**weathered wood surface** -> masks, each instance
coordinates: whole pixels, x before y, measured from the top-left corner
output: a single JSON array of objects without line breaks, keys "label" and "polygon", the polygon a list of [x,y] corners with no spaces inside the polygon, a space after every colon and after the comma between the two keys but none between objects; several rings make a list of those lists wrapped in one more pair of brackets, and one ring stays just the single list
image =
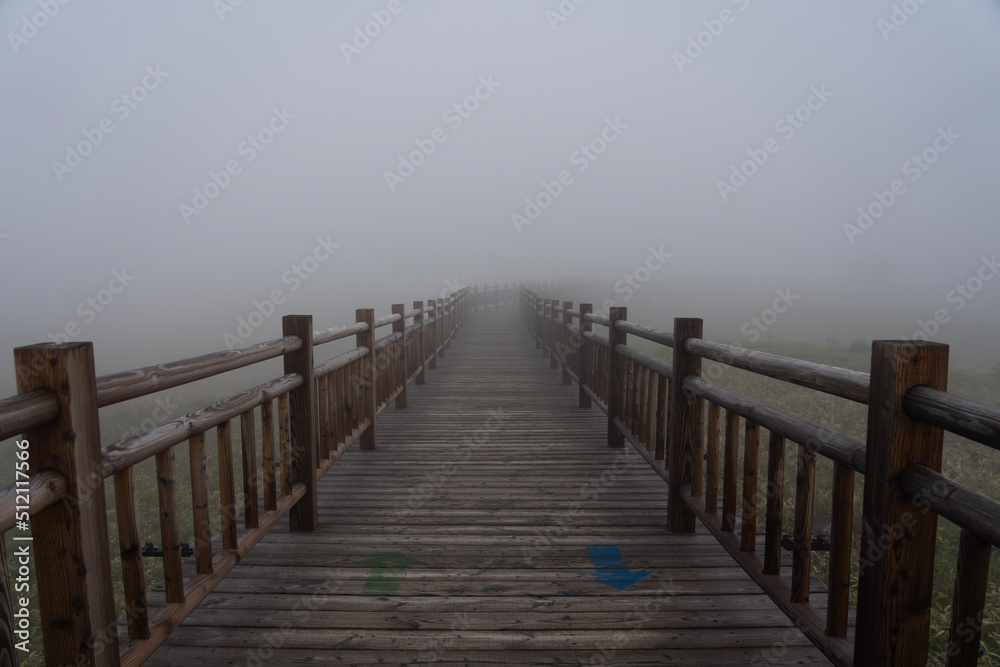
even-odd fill
[{"label": "weathered wood surface", "polygon": [[[598,409],[580,410],[577,390],[561,384],[560,373],[550,370],[510,307],[472,314],[436,372],[428,373],[426,385],[411,387],[406,410],[387,409],[380,418],[377,450],[349,450],[318,484],[319,526],[312,532],[290,532],[286,518],[246,556],[148,661],[148,665],[344,664],[437,662],[467,664],[617,664],[630,663],[746,665],[758,658],[767,664],[830,664],[769,600],[700,524],[694,534],[672,534],[665,530],[667,488],[632,448],[608,449],[605,415]],[[599,582],[587,546],[616,545],[628,570],[650,573],[622,590]],[[162,592],[150,592],[150,605],[162,604]],[[813,600],[826,598],[817,586]]]}]

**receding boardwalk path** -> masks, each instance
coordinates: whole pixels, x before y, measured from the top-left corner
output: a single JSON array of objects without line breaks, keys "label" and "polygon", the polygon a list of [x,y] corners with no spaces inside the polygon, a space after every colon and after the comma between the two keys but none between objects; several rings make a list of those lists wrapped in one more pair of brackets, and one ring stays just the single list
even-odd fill
[{"label": "receding boardwalk path", "polygon": [[424,386],[410,386],[407,410],[388,409],[378,421],[378,451],[350,450],[320,482],[320,527],[313,533],[290,533],[285,520],[251,552],[153,656],[148,665],[315,665],[365,663],[610,664],[634,663],[727,665],[768,664],[829,664],[702,528],[697,535],[670,535],[665,529],[666,487],[634,451],[606,448],[606,419],[600,409],[579,410],[576,387],[562,387],[559,373],[541,358],[511,305],[471,315]]}]

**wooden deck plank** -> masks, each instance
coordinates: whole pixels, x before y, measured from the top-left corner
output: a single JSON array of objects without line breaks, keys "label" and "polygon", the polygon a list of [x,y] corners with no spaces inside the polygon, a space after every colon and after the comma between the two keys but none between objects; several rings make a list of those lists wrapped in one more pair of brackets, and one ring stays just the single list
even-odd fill
[{"label": "wooden deck plank", "polygon": [[[576,388],[566,386],[534,347],[511,306],[472,314],[425,385],[409,387],[407,409],[387,409],[379,419],[376,451],[349,450],[319,483],[319,527],[311,533],[291,533],[285,518],[198,607],[147,662],[151,665],[341,664],[438,662],[444,664],[678,664],[745,665],[764,657],[783,664],[829,664],[702,527],[695,535],[673,535],[665,530],[667,488],[632,449],[611,450],[606,447],[606,418],[597,408],[579,409]],[[615,545],[629,570],[649,573],[622,590],[598,581],[588,546]],[[813,601],[825,601],[822,585],[813,584]],[[163,603],[161,593],[150,592],[150,607]]]}]

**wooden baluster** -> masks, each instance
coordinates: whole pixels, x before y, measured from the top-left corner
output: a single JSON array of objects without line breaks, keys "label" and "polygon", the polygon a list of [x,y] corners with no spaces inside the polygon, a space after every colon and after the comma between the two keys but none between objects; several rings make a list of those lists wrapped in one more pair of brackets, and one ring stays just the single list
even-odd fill
[{"label": "wooden baluster", "polygon": [[316,393],[318,425],[318,436],[319,450],[317,459],[322,460],[329,457],[330,449],[330,439],[329,400],[327,379],[325,377],[316,379]]},{"label": "wooden baluster", "polygon": [[192,484],[192,504],[197,573],[202,574],[211,574],[214,570],[212,562],[212,531],[209,500],[207,465],[204,442],[205,438],[204,433],[199,433],[192,436],[189,440],[189,462]]},{"label": "wooden baluster", "polygon": [[139,514],[135,481],[134,466],[130,466],[114,474],[115,501],[117,512],[123,586],[129,637],[133,639],[145,639],[149,637],[149,624],[145,580],[141,548],[142,544],[138,518]]},{"label": "wooden baluster", "polygon": [[257,528],[259,524],[258,491],[256,457],[256,443],[254,417],[253,411],[249,410],[241,414],[241,436],[243,475],[244,512],[245,528],[249,530]]},{"label": "wooden baluster", "polygon": [[591,407],[592,403],[590,395],[585,390],[585,386],[594,389],[590,376],[591,375],[590,342],[583,336],[583,332],[592,332],[592,322],[586,320],[584,316],[592,313],[593,306],[589,303],[580,304],[580,323],[579,328],[581,332],[580,347],[577,356],[577,371],[579,380],[578,407],[586,409]]},{"label": "wooden baluster", "polygon": [[974,532],[963,528],[960,535],[958,561],[953,600],[948,649],[948,667],[973,667],[977,664],[984,614],[990,562],[991,543],[981,540]]},{"label": "wooden baluster", "polygon": [[[422,312],[414,317],[414,323],[419,327],[416,331],[416,340],[415,345],[418,351],[416,362],[419,367],[415,381],[416,385],[424,385],[426,381],[425,370],[427,355],[426,351],[425,330],[425,318]],[[417,310],[423,311],[424,307],[423,301],[413,301],[413,308]]]},{"label": "wooden baluster", "polygon": [[697,398],[695,432],[695,441],[693,467],[692,495],[699,498],[703,493],[704,471],[704,442],[705,420],[704,415],[705,411],[703,398]]},{"label": "wooden baluster", "polygon": [[721,411],[721,407],[709,401],[706,447],[706,473],[705,508],[707,513],[714,514],[718,512],[718,441]]},{"label": "wooden baluster", "polygon": [[437,311],[440,322],[438,341],[440,348],[438,356],[444,358],[444,350],[448,348],[449,332],[447,328],[447,314],[444,299],[437,299]]},{"label": "wooden baluster", "polygon": [[156,467],[159,504],[159,513],[163,558],[164,584],[167,603],[181,603],[185,600],[180,539],[180,533],[177,513],[174,456],[173,446],[156,454]]},{"label": "wooden baluster", "polygon": [[747,419],[745,425],[743,492],[742,520],[741,531],[741,550],[753,552],[756,548],[758,477],[759,443],[760,426]]},{"label": "wooden baluster", "polygon": [[667,426],[669,419],[668,405],[669,395],[668,379],[666,376],[657,374],[656,411],[656,429],[654,455],[656,460],[666,462],[667,438]]},{"label": "wooden baluster", "polygon": [[220,484],[220,500],[222,517],[222,540],[224,549],[236,549],[237,543],[236,505],[230,422],[227,420],[217,426],[217,438]]},{"label": "wooden baluster", "polygon": [[826,625],[826,635],[834,637],[847,637],[850,587],[854,484],[854,470],[835,463],[833,481],[831,531],[830,536],[831,546]]},{"label": "wooden baluster", "polygon": [[800,445],[796,481],[796,491],[794,521],[795,544],[792,561],[792,602],[808,602],[809,592],[812,560],[811,559],[812,529],[815,470],[815,452]]},{"label": "wooden baluster", "polygon": [[783,490],[785,447],[785,438],[774,431],[770,431],[768,443],[767,500],[765,523],[765,547],[763,571],[766,574],[780,574],[781,544],[783,525]]},{"label": "wooden baluster", "polygon": [[279,469],[281,477],[281,496],[291,495],[291,441],[289,419],[289,397],[287,393],[283,393],[278,397],[279,413],[279,458],[280,464]]},{"label": "wooden baluster", "polygon": [[727,410],[726,414],[723,465],[723,503],[722,507],[723,513],[721,521],[721,530],[729,532],[735,532],[735,514],[737,487],[737,475],[739,436],[739,414]]}]

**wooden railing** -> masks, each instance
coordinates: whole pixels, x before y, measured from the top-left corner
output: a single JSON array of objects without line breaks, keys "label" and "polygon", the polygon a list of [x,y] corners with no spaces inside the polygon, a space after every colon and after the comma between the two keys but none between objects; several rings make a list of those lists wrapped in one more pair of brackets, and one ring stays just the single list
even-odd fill
[{"label": "wooden railing", "polygon": [[[545,298],[524,286],[519,297],[522,317],[553,368],[562,367],[564,383],[578,382],[580,408],[596,403],[608,415],[608,445],[618,448],[629,442],[668,484],[668,529],[689,534],[699,519],[753,579],[823,653],[838,665],[924,665],[928,658],[936,531],[938,515],[962,527],[952,605],[948,666],[977,664],[991,548],[1000,544],[1000,502],[941,475],[943,430],[1000,450],[1000,410],[946,393],[948,345],[916,341],[875,341],[872,346],[871,373],[853,371],[702,340],[702,319],[675,318],[673,331],[659,330],[628,321],[626,308],[611,308],[607,316],[593,313],[593,306]],[[701,377],[702,358],[868,405],[867,442],[857,440],[717,385]],[[834,462],[828,604],[823,611],[809,603],[815,462],[817,454]],[[785,440],[798,444],[794,500],[794,542],[789,580],[781,576]],[[855,640],[848,640],[854,474],[865,475]],[[629,334],[673,349],[671,363],[627,345]],[[767,471],[758,471],[761,427],[769,430]],[[766,475],[766,507],[759,521],[758,474]],[[742,470],[737,468],[742,417],[744,441]],[[763,557],[755,553],[761,527],[764,539]],[[608,328],[607,338],[592,332],[593,324]],[[738,477],[742,475],[742,498],[737,498]]]},{"label": "wooden railing", "polygon": [[[96,378],[92,343],[34,345],[15,349],[19,395],[0,401],[0,441],[24,433],[16,451],[28,467],[0,497],[0,534],[29,523],[46,665],[140,665],[286,513],[292,530],[309,531],[318,525],[316,482],[355,441],[365,450],[377,447],[376,417],[392,403],[405,408],[408,383],[423,384],[426,369],[433,369],[468,314],[475,309],[515,301],[516,285],[463,287],[445,298],[414,302],[412,310],[396,303],[389,315],[376,319],[373,309],[359,309],[352,324],[314,333],[312,315],[284,316],[282,337],[258,345]],[[284,358],[284,375],[101,448],[98,409],[279,357]],[[150,618],[141,547],[135,466],[155,457],[166,604]],[[184,579],[173,448],[186,442],[189,451],[196,575]],[[14,616],[13,607],[21,595],[12,590],[6,550],[0,539],[0,664],[18,665],[17,643],[28,634],[27,620]],[[105,478],[113,477],[128,637],[127,647],[120,647],[111,568],[105,490]],[[204,434],[216,431],[221,502],[221,536],[213,543]],[[231,420],[238,417],[242,471],[242,531],[236,495]],[[355,348],[318,364],[313,357],[316,346],[355,336]],[[260,465],[257,460],[256,413],[261,427]],[[391,325],[392,333],[377,339],[377,329]]]}]

